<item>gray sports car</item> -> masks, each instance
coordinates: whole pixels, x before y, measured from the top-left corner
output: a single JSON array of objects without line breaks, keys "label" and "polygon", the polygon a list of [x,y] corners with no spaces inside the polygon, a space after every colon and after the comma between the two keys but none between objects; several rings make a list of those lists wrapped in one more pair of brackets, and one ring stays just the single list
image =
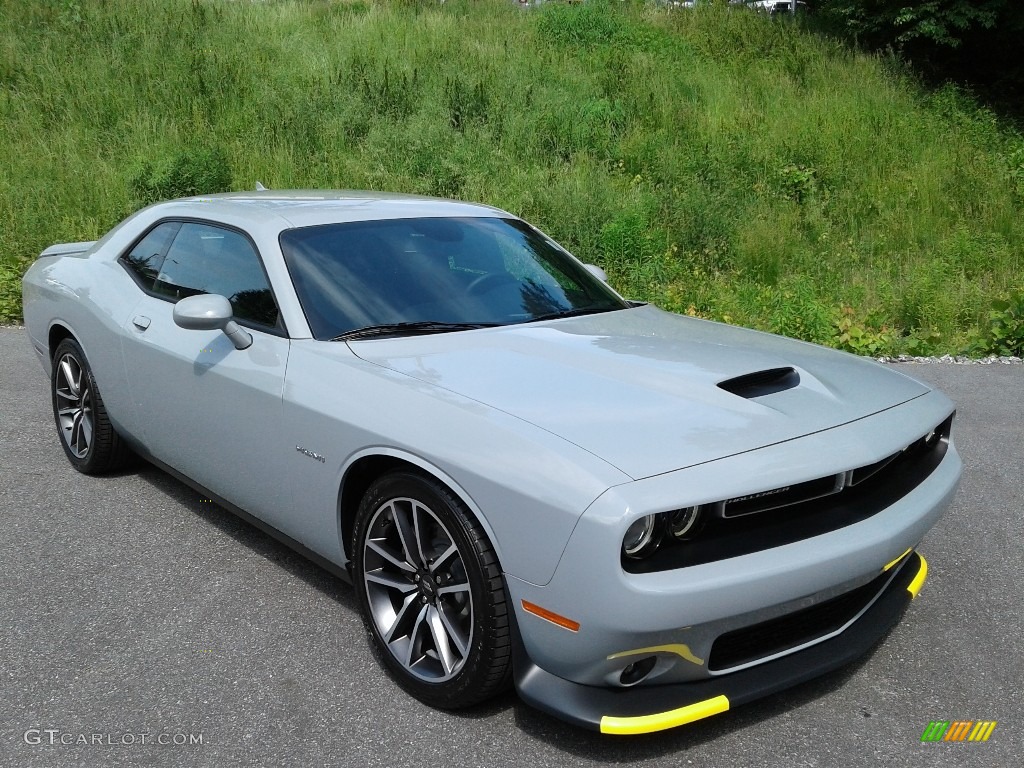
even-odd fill
[{"label": "gray sports car", "polygon": [[544,234],[511,214],[483,205],[368,192],[260,192],[174,200],[139,210],[98,241],[48,247],[24,277],[24,313],[30,339],[48,376],[58,436],[72,467],[89,474],[114,470],[139,454],[354,583],[373,643],[397,682],[425,703],[446,708],[470,706],[514,684],[523,700],[564,720],[608,733],[643,733],[688,723],[821,674],[864,654],[895,623],[925,580],[926,564],[915,549],[953,497],[962,468],[951,438],[953,404],[926,385],[874,362],[801,342],[661,311],[619,297],[596,267],[583,265]]}]

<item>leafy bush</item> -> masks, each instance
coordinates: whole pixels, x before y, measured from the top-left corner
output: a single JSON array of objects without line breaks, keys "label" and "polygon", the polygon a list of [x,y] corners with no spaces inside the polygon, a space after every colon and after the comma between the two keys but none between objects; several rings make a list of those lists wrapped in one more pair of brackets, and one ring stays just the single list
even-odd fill
[{"label": "leafy bush", "polygon": [[993,301],[988,316],[988,325],[982,328],[974,341],[967,351],[972,354],[981,355],[1024,356],[1024,290],[1014,290],[1007,297]]},{"label": "leafy bush", "polygon": [[789,164],[782,168],[778,174],[784,197],[797,203],[802,204],[818,195],[819,185],[816,169],[797,164]]},{"label": "leafy bush", "polygon": [[854,308],[846,306],[841,309],[841,314],[835,325],[836,333],[834,346],[838,348],[855,354],[877,356],[891,353],[894,348],[894,336],[890,329],[884,328],[873,328],[868,321],[857,318]]},{"label": "leafy bush", "polygon": [[[944,338],[940,332],[933,328],[912,330],[901,341],[902,351],[908,354],[916,356],[931,356],[937,354],[941,351]],[[894,349],[879,354],[888,354],[900,350]]]}]

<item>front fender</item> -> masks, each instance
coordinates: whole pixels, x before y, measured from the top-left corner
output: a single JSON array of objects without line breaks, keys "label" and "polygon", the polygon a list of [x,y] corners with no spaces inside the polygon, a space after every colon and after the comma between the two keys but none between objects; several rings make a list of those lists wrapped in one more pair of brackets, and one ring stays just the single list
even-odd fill
[{"label": "front fender", "polygon": [[[544,584],[550,579],[572,531],[584,510],[609,487],[629,480],[620,471],[574,445],[499,410],[355,357],[345,345],[302,340],[293,342],[284,395],[286,445],[292,446],[283,474],[297,498],[304,498],[303,544],[342,565],[346,559],[337,499],[347,470],[358,460],[373,454],[401,459],[435,476],[461,498],[486,531],[505,571],[531,583]],[[302,447],[324,459],[314,460],[294,447]]]}]

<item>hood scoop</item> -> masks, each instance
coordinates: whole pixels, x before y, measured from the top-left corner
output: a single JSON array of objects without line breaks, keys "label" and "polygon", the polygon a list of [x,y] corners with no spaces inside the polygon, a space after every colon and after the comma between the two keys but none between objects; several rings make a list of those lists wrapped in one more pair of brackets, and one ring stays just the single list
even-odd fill
[{"label": "hood scoop", "polygon": [[793,367],[782,367],[753,372],[720,382],[716,385],[721,389],[747,399],[755,398],[773,394],[797,387],[800,382],[800,376]]}]

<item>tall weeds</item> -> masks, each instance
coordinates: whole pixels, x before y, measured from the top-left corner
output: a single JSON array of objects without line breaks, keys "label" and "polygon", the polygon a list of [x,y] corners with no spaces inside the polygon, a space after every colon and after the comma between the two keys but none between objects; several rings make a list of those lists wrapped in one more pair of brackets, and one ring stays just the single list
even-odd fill
[{"label": "tall weeds", "polygon": [[424,2],[108,0],[102,3],[0,0],[0,297],[0,322],[20,317],[18,277],[41,249],[52,242],[93,239],[141,203],[163,196],[254,185],[388,189],[484,201],[527,217],[582,258],[603,265],[620,291],[669,309],[758,327],[863,352],[955,352],[987,326],[992,302],[1020,287],[1024,246],[1024,140],[955,88],[925,93],[893,61],[856,54],[795,24],[713,4],[675,13],[638,2],[551,3],[526,12],[507,0]]}]

